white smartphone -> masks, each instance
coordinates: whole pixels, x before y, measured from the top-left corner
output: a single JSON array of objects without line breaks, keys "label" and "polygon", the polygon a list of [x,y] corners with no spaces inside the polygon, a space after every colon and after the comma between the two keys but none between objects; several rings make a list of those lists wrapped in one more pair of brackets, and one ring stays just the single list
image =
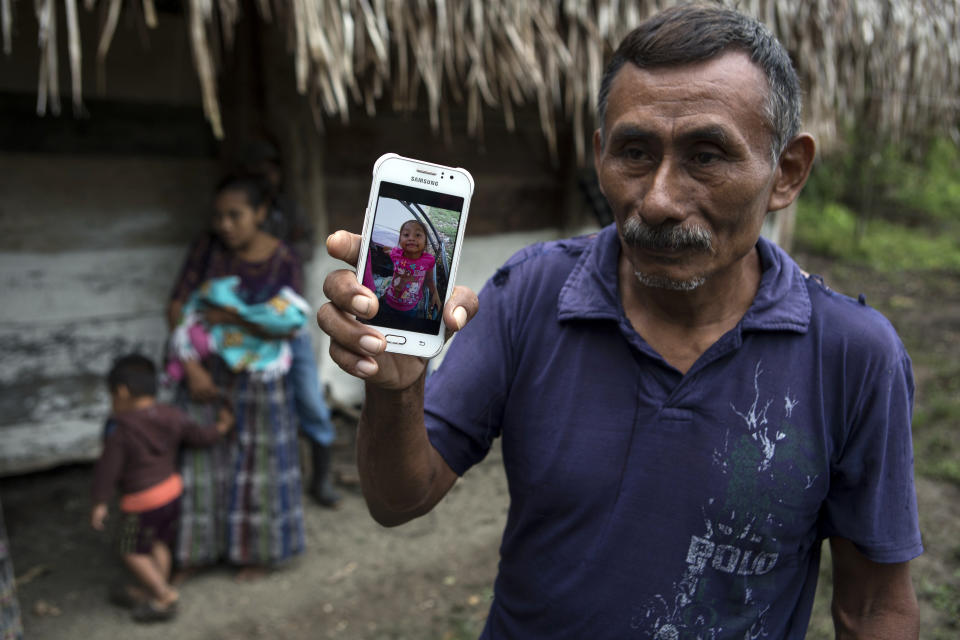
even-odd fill
[{"label": "white smartphone", "polygon": [[363,323],[374,327],[386,337],[386,351],[429,358],[441,352],[445,339],[445,330],[442,320],[443,306],[453,290],[474,182],[468,171],[404,157],[390,153],[380,157],[374,165],[373,180],[366,212],[357,272],[358,280],[376,294],[379,301],[379,314]]}]

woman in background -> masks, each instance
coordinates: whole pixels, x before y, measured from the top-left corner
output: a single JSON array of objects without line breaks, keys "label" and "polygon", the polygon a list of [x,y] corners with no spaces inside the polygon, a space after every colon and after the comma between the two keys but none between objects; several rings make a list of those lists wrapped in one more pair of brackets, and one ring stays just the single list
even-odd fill
[{"label": "woman in background", "polygon": [[[181,523],[176,558],[181,569],[225,561],[238,566],[269,568],[299,553],[304,549],[304,532],[294,399],[284,374],[278,367],[267,368],[270,376],[234,357],[229,364],[215,351],[202,360],[178,354],[185,373],[185,385],[181,385],[180,403],[201,422],[216,410],[219,402],[226,399],[236,415],[235,439],[206,450],[184,450],[181,465],[184,488]],[[216,190],[212,225],[213,233],[203,265],[187,265],[191,280],[198,283],[216,282],[232,276],[236,304],[207,307],[201,314],[208,328],[220,326],[228,344],[241,344],[243,335],[252,335],[261,340],[289,341],[292,335],[271,333],[273,327],[261,317],[264,307],[284,314],[290,307],[291,292],[302,292],[301,268],[290,248],[260,228],[268,214],[269,188],[255,175],[234,174],[222,180]],[[235,331],[238,343],[228,338]]]}]

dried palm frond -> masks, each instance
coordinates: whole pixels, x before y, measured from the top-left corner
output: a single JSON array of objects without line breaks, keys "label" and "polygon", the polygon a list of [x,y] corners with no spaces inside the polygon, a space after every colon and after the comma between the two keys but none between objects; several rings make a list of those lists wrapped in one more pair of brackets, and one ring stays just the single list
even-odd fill
[{"label": "dried palm frond", "polygon": [[0,0],[0,30],[2,30],[3,48],[5,54],[9,56],[12,52],[12,15],[11,0]]},{"label": "dried palm frond", "polygon": [[[606,57],[629,30],[654,11],[677,2],[668,0],[254,0],[265,29],[273,18],[288,37],[297,87],[318,117],[348,118],[351,108],[360,107],[373,114],[383,96],[393,110],[415,110],[423,93],[432,128],[439,131],[452,104],[465,102],[469,133],[482,136],[484,106],[500,109],[509,129],[515,126],[517,109],[529,105],[537,110],[548,147],[556,154],[558,121],[572,123],[577,156],[583,161],[585,133],[594,126],[595,98]],[[805,83],[807,125],[829,139],[841,125],[863,120],[882,136],[897,137],[936,130],[957,134],[960,117],[960,0],[721,0],[763,20],[788,48]],[[188,29],[205,112],[216,135],[222,135],[216,89],[218,41],[228,49],[241,14],[239,0],[186,0]],[[35,0],[40,27],[41,75],[38,90],[38,111],[58,108],[54,0]],[[74,36],[76,0],[66,0],[74,103],[80,104],[79,36]],[[123,0],[99,0],[108,9],[96,54],[102,68]],[[10,50],[10,0],[0,0],[5,52]],[[143,0],[143,17],[148,26],[155,24],[154,0]],[[83,0],[89,9],[97,0]]]},{"label": "dried palm frond", "polygon": [[48,103],[51,112],[55,115],[60,113],[58,60],[56,44],[57,40],[57,33],[56,29],[57,21],[55,0],[35,0],[35,8],[38,24],[38,42],[41,56],[39,71],[37,111],[41,115],[46,112]]},{"label": "dried palm frond", "polygon": [[68,49],[71,72],[71,89],[74,114],[79,115],[83,113],[82,96],[81,52],[77,5],[76,0],[65,0],[68,35]]},{"label": "dried palm frond", "polygon": [[155,6],[153,0],[143,0],[143,8],[144,22],[148,28],[157,28],[158,22]]},{"label": "dried palm frond", "polygon": [[105,0],[110,3],[107,6],[107,15],[101,32],[97,49],[98,85],[103,92],[105,85],[105,60],[113,38],[119,18],[121,8],[122,4],[122,0]]},{"label": "dried palm frond", "polygon": [[216,80],[212,54],[207,35],[206,25],[210,24],[213,13],[213,3],[209,0],[189,0],[189,22],[191,49],[193,54],[195,66],[200,80],[203,110],[217,139],[223,137],[223,131],[219,106],[216,91]]}]

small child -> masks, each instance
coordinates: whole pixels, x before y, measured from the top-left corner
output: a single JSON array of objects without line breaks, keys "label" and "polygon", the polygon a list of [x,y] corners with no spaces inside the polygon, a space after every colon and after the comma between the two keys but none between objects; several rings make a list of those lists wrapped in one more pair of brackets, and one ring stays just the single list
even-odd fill
[{"label": "small child", "polygon": [[195,446],[210,446],[231,429],[235,420],[227,407],[220,408],[216,426],[204,427],[192,422],[181,410],[156,402],[157,372],[151,360],[135,353],[117,359],[107,377],[111,397],[112,411],[105,434],[103,451],[95,467],[91,526],[101,532],[108,513],[108,503],[115,489],[119,487],[121,517],[119,546],[124,563],[147,591],[148,596],[137,603],[130,590],[123,590],[129,605],[134,606],[133,618],[141,622],[169,620],[175,615],[179,594],[169,583],[172,546],[176,539],[183,482],[175,470],[180,442]]},{"label": "small child", "polygon": [[404,316],[417,317],[417,308],[423,296],[424,283],[430,292],[430,301],[429,308],[440,308],[442,304],[432,271],[437,258],[426,252],[427,232],[423,224],[417,220],[412,219],[403,223],[399,231],[398,245],[392,248],[381,246],[381,250],[387,252],[393,263],[393,274],[381,298],[381,303],[385,303],[389,310]]}]

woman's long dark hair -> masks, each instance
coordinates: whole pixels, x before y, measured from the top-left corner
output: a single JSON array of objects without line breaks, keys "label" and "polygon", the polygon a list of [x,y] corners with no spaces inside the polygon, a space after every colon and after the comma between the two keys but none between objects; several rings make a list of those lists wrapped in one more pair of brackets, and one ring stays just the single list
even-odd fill
[{"label": "woman's long dark hair", "polygon": [[238,191],[243,193],[246,197],[248,204],[255,209],[265,205],[269,206],[273,201],[275,195],[268,181],[261,174],[244,171],[230,172],[220,180],[215,189],[215,195],[219,195],[225,191]]}]

